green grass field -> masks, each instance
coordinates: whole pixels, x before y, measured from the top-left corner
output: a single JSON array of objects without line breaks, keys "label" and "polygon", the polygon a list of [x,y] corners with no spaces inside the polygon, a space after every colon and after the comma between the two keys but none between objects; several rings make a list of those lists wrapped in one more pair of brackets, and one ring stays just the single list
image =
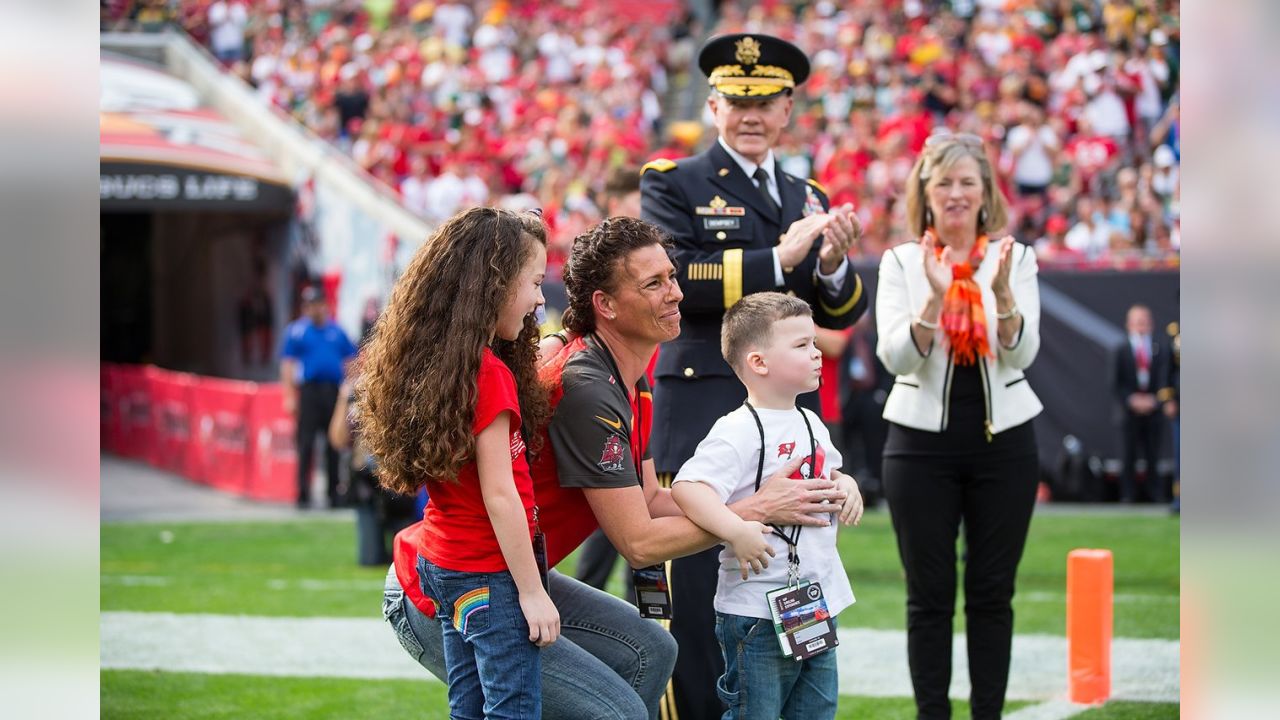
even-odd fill
[{"label": "green grass field", "polygon": [[[101,610],[289,616],[379,617],[384,569],[355,566],[354,527],[350,520],[312,520],[293,522],[159,524],[106,524],[101,529]],[[1015,628],[1018,633],[1064,634],[1066,552],[1077,547],[1110,548],[1115,555],[1115,633],[1116,637],[1178,639],[1179,635],[1179,526],[1176,518],[1148,515],[1046,513],[1035,517],[1021,569],[1015,608]],[[312,679],[122,671],[103,671],[101,688],[103,718],[372,717],[404,712],[416,717],[446,717],[444,687],[430,682]],[[888,517],[883,513],[869,513],[859,528],[841,530],[839,547],[859,602],[841,615],[841,627],[904,628],[904,594],[902,574]],[[911,718],[914,714],[910,699],[842,697],[840,718]],[[1177,704],[1114,703],[1078,716],[1090,720],[1129,720],[1178,717]],[[571,572],[575,559],[570,556],[559,569]],[[957,703],[957,718],[968,717],[964,703]],[[620,567],[610,587],[620,589]],[[957,613],[957,632],[963,628],[963,612]],[[1027,703],[1010,703],[1010,710]]]},{"label": "green grass field", "polygon": [[[446,687],[439,683],[404,681],[375,681],[348,679],[317,679],[129,671],[109,671],[102,673],[101,708],[102,718],[183,718],[189,720],[250,717],[274,720],[288,718],[328,719],[410,717],[422,720],[448,720]],[[840,697],[838,719],[873,718],[888,720],[909,720],[914,717],[914,703],[908,698]],[[969,715],[966,703],[954,702],[954,720],[965,720]],[[1030,704],[1025,702],[1011,702],[1006,705],[1010,711]],[[1178,717],[1174,714],[1141,717]]]},{"label": "green grass field", "polygon": [[[385,569],[355,566],[353,523],[337,520],[276,523],[136,524],[103,525],[101,543],[101,609],[112,610],[299,616],[377,616]],[[1178,638],[1179,600],[1178,522],[1164,516],[1082,515],[1047,514],[1035,517],[1019,576],[1014,612],[1017,633],[1065,634],[1065,564],[1067,551],[1079,547],[1110,548],[1115,555],[1115,635],[1121,638]],[[869,513],[860,527],[840,530],[840,551],[859,602],[841,615],[841,627],[905,628],[903,576],[887,514]],[[610,588],[620,592],[621,562]],[[571,571],[576,559],[571,555],[559,569]],[[963,612],[957,614],[957,631],[963,628]],[[298,603],[298,592],[306,592],[307,603]]]}]

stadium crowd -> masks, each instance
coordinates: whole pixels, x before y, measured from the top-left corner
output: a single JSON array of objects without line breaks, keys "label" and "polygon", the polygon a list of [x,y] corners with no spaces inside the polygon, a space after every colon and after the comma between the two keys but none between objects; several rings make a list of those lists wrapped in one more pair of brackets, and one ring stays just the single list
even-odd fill
[{"label": "stadium crowd", "polygon": [[572,5],[523,1],[433,2],[426,0],[289,0],[144,2],[103,7],[104,23],[131,18],[140,25],[157,24],[164,13],[254,87],[261,98],[281,108],[323,138],[346,150],[363,169],[402,196],[405,206],[435,224],[472,205],[499,204],[513,209],[542,208],[552,230],[552,265],[575,234],[601,218],[595,199],[612,167],[639,164],[655,149],[670,66],[686,73],[694,42],[678,13],[678,2],[659,2],[617,9],[609,2],[586,0]]},{"label": "stadium crowd", "polygon": [[[867,229],[861,252],[872,258],[903,237],[902,183],[930,131],[941,126],[983,137],[1012,209],[1012,234],[1035,245],[1042,264],[1052,267],[1171,267],[1179,263],[1179,0],[859,0],[798,3],[724,1],[713,33],[766,32],[794,41],[813,58],[813,76],[798,92],[795,115],[778,153],[785,170],[824,183],[834,203],[854,202]],[[680,3],[541,2],[496,0],[436,3],[429,0],[117,0],[103,3],[103,25],[130,21],[145,28],[177,22],[269,101],[348,152],[362,168],[402,196],[405,206],[436,223],[476,203],[543,209],[551,227],[549,263],[557,267],[572,237],[602,216],[601,191],[611,169],[653,158],[689,155],[699,137],[665,131],[662,114],[670,85],[686,82],[701,30]]]},{"label": "stadium crowd", "polygon": [[788,172],[816,178],[830,190],[832,203],[855,202],[869,231],[863,252],[877,258],[885,246],[904,240],[900,193],[904,180],[929,133],[938,125],[984,138],[1001,187],[1012,201],[1011,231],[1024,242],[1035,242],[1041,263],[1048,266],[1141,268],[1177,265],[1179,241],[1178,0],[853,0],[845,3],[821,2],[800,6],[777,2],[724,4],[717,32],[762,31],[793,39],[814,58],[814,74],[797,95],[799,101],[783,161]]}]

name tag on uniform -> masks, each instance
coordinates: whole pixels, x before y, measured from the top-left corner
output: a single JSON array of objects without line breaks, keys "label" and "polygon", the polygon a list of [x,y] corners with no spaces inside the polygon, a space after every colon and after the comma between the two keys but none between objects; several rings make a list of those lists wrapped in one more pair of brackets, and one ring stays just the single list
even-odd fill
[{"label": "name tag on uniform", "polygon": [[740,229],[741,223],[741,219],[737,217],[703,217],[704,229],[711,230],[736,230]]}]

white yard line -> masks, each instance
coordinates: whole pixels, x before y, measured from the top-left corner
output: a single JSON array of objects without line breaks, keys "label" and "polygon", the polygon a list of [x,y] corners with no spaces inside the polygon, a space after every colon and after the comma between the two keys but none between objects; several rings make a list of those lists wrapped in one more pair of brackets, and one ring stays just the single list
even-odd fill
[{"label": "white yard line", "polygon": [[[847,694],[877,696],[911,696],[911,688],[907,662],[905,633],[901,631],[841,629],[839,651],[840,691]],[[1179,694],[1179,642],[1166,640],[1115,639],[1112,646],[1112,697],[1134,700],[1177,702]],[[1066,697],[1066,638],[1044,635],[1015,635],[1007,698],[1023,700],[1048,700]],[[950,696],[967,699],[969,691],[966,642],[964,636],[958,634],[953,641],[953,669]]]},{"label": "white yard line", "polygon": [[[257,675],[425,680],[432,677],[403,652],[389,627],[378,618],[286,618],[158,613],[106,612],[101,615],[101,668],[210,673],[233,673]],[[908,698],[912,693],[907,665],[905,633],[901,631],[850,629],[839,630],[840,690],[841,694]],[[1112,644],[1113,698],[1177,703],[1179,696],[1179,645],[1178,641],[1117,639]],[[1019,635],[1015,636],[1008,699],[1059,701],[1066,696],[1066,639],[1043,635]],[[964,698],[968,695],[967,660],[963,635],[955,637],[951,697]],[[1047,715],[1018,715],[1019,720],[1053,720],[1066,717],[1053,701],[1034,707]]]},{"label": "white yard line", "polygon": [[1047,702],[1028,706],[1004,715],[1004,720],[1065,720],[1091,708],[1092,706],[1075,704],[1065,700],[1052,700]]}]

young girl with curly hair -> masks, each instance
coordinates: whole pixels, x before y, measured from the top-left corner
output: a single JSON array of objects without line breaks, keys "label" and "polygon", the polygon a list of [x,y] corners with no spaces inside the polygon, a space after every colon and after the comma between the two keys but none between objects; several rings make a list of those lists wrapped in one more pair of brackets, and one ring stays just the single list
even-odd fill
[{"label": "young girl with curly hair", "polygon": [[390,490],[410,494],[427,485],[430,498],[417,555],[423,593],[435,602],[444,637],[451,718],[539,718],[541,711],[539,651],[559,636],[559,615],[544,587],[532,546],[536,512],[526,450],[548,418],[547,394],[536,378],[538,326],[533,313],[544,301],[541,290],[546,262],[546,231],[539,216],[476,207],[447,220],[418,251],[398,283],[364,353],[358,396],[358,424],[378,464],[379,481]]}]

